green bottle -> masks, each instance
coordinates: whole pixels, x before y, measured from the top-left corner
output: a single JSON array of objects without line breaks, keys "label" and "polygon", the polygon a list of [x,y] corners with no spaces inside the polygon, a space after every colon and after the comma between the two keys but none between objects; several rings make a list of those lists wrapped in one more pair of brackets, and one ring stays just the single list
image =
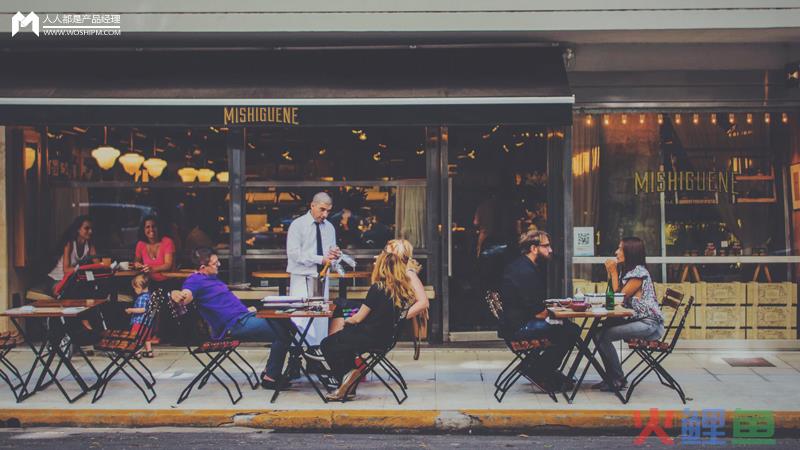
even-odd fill
[{"label": "green bottle", "polygon": [[615,300],[613,287],[610,275],[608,279],[607,289],[605,295],[606,303],[605,301],[605,306],[608,311],[613,310],[615,306]]}]

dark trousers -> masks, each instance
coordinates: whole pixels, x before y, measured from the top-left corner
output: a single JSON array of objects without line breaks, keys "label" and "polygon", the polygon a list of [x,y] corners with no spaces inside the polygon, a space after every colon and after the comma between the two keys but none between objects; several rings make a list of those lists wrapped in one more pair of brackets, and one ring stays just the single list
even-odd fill
[{"label": "dark trousers", "polygon": [[540,339],[547,338],[551,344],[542,354],[531,369],[535,374],[542,375],[548,375],[559,368],[565,356],[574,345],[580,334],[581,328],[573,323],[566,320],[560,325],[554,325],[547,322],[543,319],[533,319],[524,325],[514,333],[513,340]]},{"label": "dark trousers", "polygon": [[327,361],[335,377],[341,381],[344,376],[350,371],[355,369],[355,357],[374,346],[374,339],[353,326],[345,326],[344,329],[323,339],[320,346],[326,361]]}]

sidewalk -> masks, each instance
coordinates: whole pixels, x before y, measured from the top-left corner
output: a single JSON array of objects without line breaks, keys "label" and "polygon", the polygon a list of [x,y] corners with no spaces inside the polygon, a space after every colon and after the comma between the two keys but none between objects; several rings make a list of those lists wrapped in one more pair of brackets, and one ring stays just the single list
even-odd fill
[{"label": "sidewalk", "polygon": [[[334,429],[340,428],[440,430],[525,429],[544,426],[590,429],[632,429],[634,412],[657,408],[661,411],[720,409],[733,412],[736,408],[776,411],[776,427],[786,430],[800,430],[800,352],[748,351],[682,351],[672,354],[665,365],[682,385],[690,400],[685,407],[674,392],[660,384],[654,375],[638,386],[629,404],[623,405],[611,394],[589,390],[587,386],[600,379],[592,370],[572,406],[561,397],[556,404],[545,394],[533,391],[529,383],[519,382],[500,404],[493,397],[493,381],[512,356],[506,349],[423,348],[419,361],[413,361],[411,349],[398,348],[390,355],[409,384],[409,399],[400,406],[379,381],[371,379],[359,386],[357,400],[348,402],[324,404],[305,381],[296,382],[291,390],[282,393],[275,404],[269,404],[270,391],[248,389],[242,377],[244,398],[236,405],[232,405],[223,389],[212,380],[203,390],[195,391],[181,406],[175,403],[179,393],[198,371],[199,365],[183,348],[155,347],[156,358],[145,361],[156,377],[158,397],[149,405],[125,377],[116,377],[99,403],[91,404],[89,394],[72,405],[67,403],[54,385],[17,405],[4,383],[0,388],[0,420],[17,419],[22,425],[95,426],[158,426],[181,425],[205,426],[238,425],[273,428]],[[254,346],[239,350],[259,371],[266,364],[266,348]],[[758,358],[765,359],[775,367],[731,367],[723,358]],[[21,369],[30,367],[32,356],[29,350],[16,349],[10,357]],[[103,366],[108,359],[95,355],[96,365]]]}]

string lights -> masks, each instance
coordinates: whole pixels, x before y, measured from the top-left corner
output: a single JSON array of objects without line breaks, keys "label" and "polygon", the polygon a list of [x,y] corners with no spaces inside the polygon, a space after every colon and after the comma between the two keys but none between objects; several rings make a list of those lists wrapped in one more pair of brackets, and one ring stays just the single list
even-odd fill
[{"label": "string lights", "polygon": [[[714,125],[718,125],[718,113],[687,113],[671,113],[670,114],[658,113],[654,114],[658,125],[662,125],[671,118],[671,122],[675,125],[682,125],[685,116],[690,116],[692,125],[699,125],[705,122]],[[739,113],[740,120],[744,119],[744,123],[748,125],[752,125],[763,116],[763,124],[770,124],[772,121],[772,117],[779,113],[771,112],[764,112],[762,113]],[[613,122],[623,125],[629,125],[629,113],[603,113],[600,114],[603,126],[609,126]],[[737,113],[724,113],[723,116],[727,115],[727,122],[731,125],[737,124]],[[594,122],[594,114],[585,114],[583,121],[587,126],[592,126]],[[780,120],[782,124],[789,124],[790,113],[786,112],[780,112]],[[642,113],[638,113],[638,123],[643,126],[646,123],[648,114]]]}]

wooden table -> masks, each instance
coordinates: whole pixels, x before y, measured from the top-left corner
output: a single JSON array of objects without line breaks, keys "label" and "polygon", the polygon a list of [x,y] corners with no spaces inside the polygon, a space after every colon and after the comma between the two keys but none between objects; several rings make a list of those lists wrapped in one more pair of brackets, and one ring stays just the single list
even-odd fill
[{"label": "wooden table", "polygon": [[[191,269],[183,269],[178,271],[162,272],[159,273],[168,279],[183,279],[187,278],[192,275],[195,271]],[[132,277],[144,272],[133,270],[119,270],[113,273],[115,277]]]},{"label": "wooden table", "polygon": [[[596,312],[591,309],[581,312],[574,311],[568,308],[560,307],[548,307],[548,313],[550,317],[563,320],[568,319],[582,319],[581,330],[585,327],[587,320],[592,319],[591,325],[584,340],[578,338],[575,343],[578,353],[567,375],[571,379],[576,373],[583,357],[587,357],[587,362],[571,393],[564,392],[565,399],[571,404],[584,379],[589,367],[593,366],[605,381],[606,373],[602,365],[595,357],[598,349],[590,350],[590,346],[601,322],[611,318],[625,318],[633,316],[634,310],[618,306],[610,311],[603,309]],[[621,402],[625,403],[624,398],[618,389],[611,385],[614,392]],[[568,353],[564,363],[570,358]]]},{"label": "wooden table", "polygon": [[[252,273],[251,276],[257,279],[278,280],[279,295],[287,295],[287,289],[288,281],[291,277],[290,273],[278,271],[258,271]],[[330,279],[350,279],[355,281],[357,279],[369,279],[371,276],[371,272],[363,271],[354,271],[352,272],[346,272],[342,275],[336,272],[331,272],[327,274]],[[347,285],[341,281],[339,284],[339,298],[343,299],[347,297]]]},{"label": "wooden table", "polygon": [[[306,338],[308,332],[315,318],[331,318],[333,315],[334,305],[329,302],[325,302],[322,306],[321,310],[316,310],[298,309],[290,313],[285,309],[261,309],[256,312],[256,317],[267,319],[270,323],[289,334],[291,338],[290,353],[292,349],[301,354],[310,346]],[[304,359],[301,358],[300,369],[322,400],[327,404],[327,399],[311,376],[305,364],[301,364]],[[305,327],[301,332],[291,318],[308,318],[309,320]],[[271,403],[275,402],[281,390],[279,386],[277,386],[270,401]],[[287,367],[282,376],[284,378],[288,377],[289,367],[287,363]],[[325,388],[325,383],[320,379],[320,384]],[[317,375],[318,379],[321,377]]]},{"label": "wooden table", "polygon": [[[35,302],[33,311],[25,307],[6,310],[0,316],[8,317],[28,344],[35,356],[32,366],[24,382],[20,402],[37,392],[43,390],[53,382],[68,401],[73,403],[94,388],[95,384],[89,385],[83,378],[72,363],[68,355],[61,345],[65,336],[73,340],[69,327],[65,326],[65,318],[74,319],[105,304],[107,300],[71,300],[53,301],[48,300]],[[19,319],[52,319],[43,328],[42,343],[38,349],[20,324]],[[70,397],[58,377],[58,372],[62,366],[66,367],[79,387],[80,391],[76,396]],[[98,381],[100,378],[99,373],[81,349],[77,346],[77,350]],[[27,389],[38,363],[42,363],[42,370],[36,383],[32,390]],[[54,369],[51,368],[56,357],[58,361]],[[78,310],[64,308],[83,308]],[[49,374],[49,380],[44,380]]]}]

